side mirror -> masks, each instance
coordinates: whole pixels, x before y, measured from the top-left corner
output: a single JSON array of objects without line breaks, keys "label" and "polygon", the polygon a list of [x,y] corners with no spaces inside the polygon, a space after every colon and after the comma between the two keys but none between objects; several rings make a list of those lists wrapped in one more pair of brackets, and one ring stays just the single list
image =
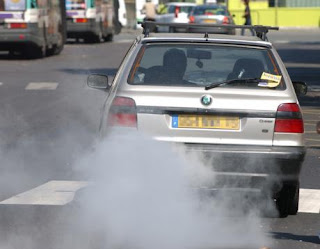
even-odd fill
[{"label": "side mirror", "polygon": [[303,96],[307,94],[308,88],[307,84],[305,82],[299,81],[294,81],[292,82],[297,96]]},{"label": "side mirror", "polygon": [[107,90],[111,87],[110,86],[108,83],[108,76],[104,75],[94,74],[90,75],[89,75],[87,79],[87,84],[89,87],[101,90]]},{"label": "side mirror", "polygon": [[316,130],[319,135],[320,133],[320,120],[316,125]]}]

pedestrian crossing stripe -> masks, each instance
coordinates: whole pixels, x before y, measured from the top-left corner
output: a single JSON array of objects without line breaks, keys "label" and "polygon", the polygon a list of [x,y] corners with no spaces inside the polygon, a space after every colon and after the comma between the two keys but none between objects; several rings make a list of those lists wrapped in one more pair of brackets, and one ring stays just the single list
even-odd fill
[{"label": "pedestrian crossing stripe", "polygon": [[56,90],[59,84],[60,83],[52,82],[31,82],[26,86],[25,90]]},{"label": "pedestrian crossing stripe", "polygon": [[[84,181],[51,181],[32,189],[9,198],[0,202],[0,205],[43,205],[62,206],[72,202],[77,191],[88,186],[91,183]],[[320,189],[300,189],[299,210],[298,212],[303,213],[320,213]]]}]

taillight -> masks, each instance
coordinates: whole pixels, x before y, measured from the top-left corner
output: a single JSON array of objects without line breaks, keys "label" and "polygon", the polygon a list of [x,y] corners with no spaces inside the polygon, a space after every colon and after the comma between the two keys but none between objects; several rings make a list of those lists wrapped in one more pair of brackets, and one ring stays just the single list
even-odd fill
[{"label": "taillight", "polygon": [[74,22],[77,23],[87,23],[88,21],[88,19],[86,18],[78,18],[74,19]]},{"label": "taillight", "polygon": [[195,21],[195,17],[194,16],[190,16],[189,19],[189,23],[194,23]]},{"label": "taillight", "polygon": [[177,7],[176,5],[175,10],[175,18],[178,18],[178,15],[180,11],[180,7]]},{"label": "taillight", "polygon": [[225,24],[229,24],[230,23],[229,18],[225,16],[223,19],[223,22],[221,23]]},{"label": "taillight", "polygon": [[13,29],[26,29],[27,27],[27,23],[9,23],[8,26],[8,28]]},{"label": "taillight", "polygon": [[110,110],[108,118],[108,125],[112,126],[133,127],[137,127],[137,118],[136,105],[134,100],[130,98],[124,97],[119,97],[119,96],[114,99],[111,107]]},{"label": "taillight", "polygon": [[300,108],[297,104],[291,103],[286,103],[278,106],[276,117],[275,126],[274,132],[290,133],[304,133],[304,126],[301,112]]}]

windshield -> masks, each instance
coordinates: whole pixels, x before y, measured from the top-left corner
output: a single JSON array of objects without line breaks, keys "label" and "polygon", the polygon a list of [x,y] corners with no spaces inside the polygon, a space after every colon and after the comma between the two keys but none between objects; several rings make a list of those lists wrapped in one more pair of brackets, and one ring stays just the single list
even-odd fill
[{"label": "windshield", "polygon": [[218,6],[205,6],[203,7],[199,7],[195,8],[194,13],[194,15],[226,15],[227,13],[226,9],[222,7]]},{"label": "windshield", "polygon": [[[215,45],[183,44],[150,44],[142,47],[129,76],[129,84],[144,85],[194,86],[197,87],[203,87],[216,82],[220,82],[229,81],[233,79],[239,79],[262,78],[263,74],[276,76],[281,79],[278,88],[283,88],[283,82],[279,68],[269,49],[257,47],[253,48],[241,46]],[[239,82],[238,84],[220,85],[223,87],[250,87],[261,88],[262,85],[254,84],[251,82]]]},{"label": "windshield", "polygon": [[86,7],[86,5],[85,0],[66,0],[66,9],[69,10],[78,10],[85,9]]},{"label": "windshield", "polygon": [[18,11],[25,10],[26,8],[26,1],[24,0],[0,0],[0,11]]}]

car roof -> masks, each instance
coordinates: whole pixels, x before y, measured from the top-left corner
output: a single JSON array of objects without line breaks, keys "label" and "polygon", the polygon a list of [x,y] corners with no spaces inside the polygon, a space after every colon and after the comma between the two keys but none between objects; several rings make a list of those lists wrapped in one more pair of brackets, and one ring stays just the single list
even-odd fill
[{"label": "car roof", "polygon": [[204,38],[204,34],[192,33],[150,33],[148,37],[140,36],[141,43],[164,42],[202,42],[226,44],[243,45],[266,47],[271,48],[272,44],[267,41],[263,41],[255,36],[242,36],[234,35],[212,34],[208,34],[208,38]]},{"label": "car roof", "polygon": [[169,2],[171,3],[167,3],[166,5],[170,5],[181,6],[196,6],[198,5],[194,3],[182,2]]}]

